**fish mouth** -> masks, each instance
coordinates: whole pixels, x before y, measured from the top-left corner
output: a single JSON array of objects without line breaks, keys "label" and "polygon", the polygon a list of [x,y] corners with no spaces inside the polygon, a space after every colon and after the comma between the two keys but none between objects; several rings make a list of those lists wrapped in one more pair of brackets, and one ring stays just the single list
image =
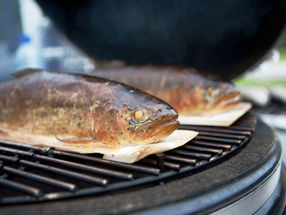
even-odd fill
[{"label": "fish mouth", "polygon": [[165,119],[161,120],[153,126],[151,127],[154,127],[150,130],[153,130],[145,137],[147,141],[148,142],[150,143],[155,142],[161,139],[170,135],[174,130],[178,128],[179,124],[179,122],[177,119],[178,116],[167,116],[169,117],[165,117]]},{"label": "fish mouth", "polygon": [[230,93],[222,97],[212,104],[212,107],[218,111],[221,110],[222,112],[225,111],[232,109],[235,106],[240,102],[240,92],[236,91],[231,93]]}]

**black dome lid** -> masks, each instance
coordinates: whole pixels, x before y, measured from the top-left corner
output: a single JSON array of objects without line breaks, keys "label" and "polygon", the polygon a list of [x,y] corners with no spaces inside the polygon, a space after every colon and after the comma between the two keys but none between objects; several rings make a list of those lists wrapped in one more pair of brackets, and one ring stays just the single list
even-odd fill
[{"label": "black dome lid", "polygon": [[61,31],[73,42],[90,56],[96,60],[120,59],[132,64],[144,64],[148,63],[186,65],[205,70],[227,79],[235,77],[242,73],[247,69],[260,61],[276,43],[282,34],[286,20],[286,0],[184,0],[180,1],[164,0],[146,0],[142,1],[130,0],[119,1],[115,0],[83,0],[79,1],[53,0],[36,0],[45,12],[54,22]]}]

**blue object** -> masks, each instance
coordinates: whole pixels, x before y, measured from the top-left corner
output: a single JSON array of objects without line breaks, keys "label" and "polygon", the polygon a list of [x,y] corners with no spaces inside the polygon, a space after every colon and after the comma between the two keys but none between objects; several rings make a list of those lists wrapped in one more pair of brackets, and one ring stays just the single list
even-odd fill
[{"label": "blue object", "polygon": [[29,36],[23,33],[22,32],[19,36],[19,45],[27,43],[29,43],[31,40]]}]

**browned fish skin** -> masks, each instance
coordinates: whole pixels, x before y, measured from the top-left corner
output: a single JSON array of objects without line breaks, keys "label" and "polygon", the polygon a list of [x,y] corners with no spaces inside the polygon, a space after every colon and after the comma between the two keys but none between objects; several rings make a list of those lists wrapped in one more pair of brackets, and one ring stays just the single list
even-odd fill
[{"label": "browned fish skin", "polygon": [[[84,75],[77,75],[62,73],[51,73],[39,71],[32,74],[25,75],[16,80],[9,82],[0,85],[0,129],[3,133],[12,130],[22,132],[45,135],[53,135],[59,139],[64,139],[71,142],[75,139],[83,142],[90,139],[94,139],[103,143],[113,145],[120,145],[151,143],[173,132],[178,127],[177,116],[177,112],[163,101],[141,91],[119,83],[100,78],[91,77]],[[137,115],[141,117],[139,120],[134,118],[136,111],[141,111]],[[161,129],[162,126],[162,133],[155,130]],[[72,136],[67,140],[67,136]]]},{"label": "browned fish skin", "polygon": [[240,94],[233,84],[216,80],[212,77],[208,77],[195,69],[190,67],[145,65],[145,66],[126,65],[123,63],[111,61],[111,62],[96,63],[96,70],[92,72],[93,75],[118,81],[143,90],[162,99],[171,105],[182,115],[209,115],[229,110],[240,101]]}]

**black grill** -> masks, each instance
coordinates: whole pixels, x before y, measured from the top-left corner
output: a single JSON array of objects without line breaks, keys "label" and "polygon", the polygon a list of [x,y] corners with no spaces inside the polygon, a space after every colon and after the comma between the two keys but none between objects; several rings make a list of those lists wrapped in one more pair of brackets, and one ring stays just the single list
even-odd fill
[{"label": "black grill", "polygon": [[0,205],[30,202],[36,202],[95,194],[101,194],[138,187],[141,185],[160,182],[182,174],[194,174],[199,171],[223,161],[232,154],[237,153],[250,139],[255,128],[256,122],[256,117],[251,115],[246,115],[235,123],[234,125],[227,128],[203,126],[191,126],[181,125],[179,129],[186,129],[199,131],[200,133],[196,138],[185,145],[179,148],[163,153],[150,156],[134,164],[126,164],[102,159],[100,155],[86,155],[57,151],[52,148],[44,148],[6,144],[7,143],[0,143]]},{"label": "black grill", "polygon": [[285,102],[283,102],[277,99],[273,98],[272,98],[270,103],[266,105],[261,107],[257,106],[255,106],[252,108],[252,112],[257,115],[258,114],[278,114],[285,115],[286,113],[286,107]]}]

